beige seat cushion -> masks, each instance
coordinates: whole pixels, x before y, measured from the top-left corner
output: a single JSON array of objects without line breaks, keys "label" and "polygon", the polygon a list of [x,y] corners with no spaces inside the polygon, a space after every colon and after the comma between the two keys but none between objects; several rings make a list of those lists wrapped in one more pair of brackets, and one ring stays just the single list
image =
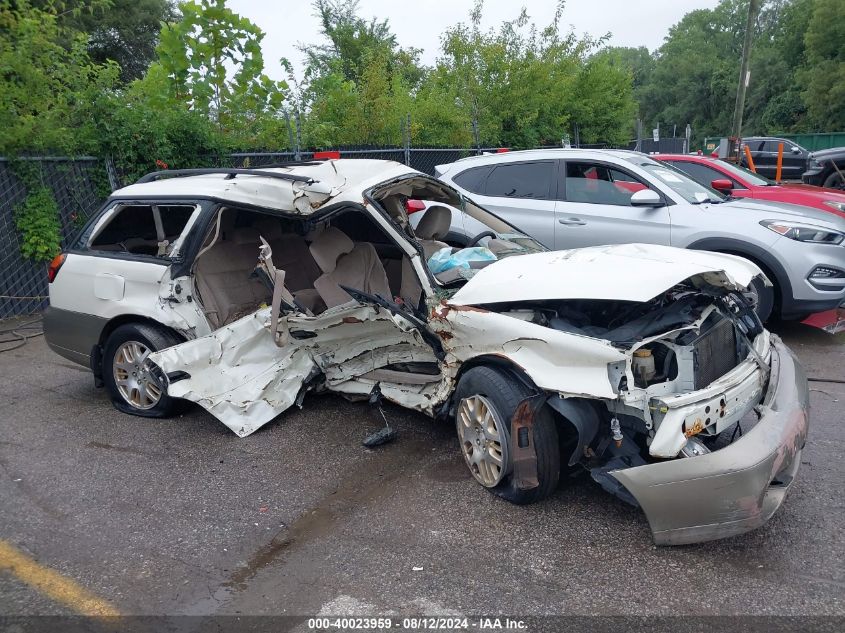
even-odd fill
[{"label": "beige seat cushion", "polygon": [[311,253],[323,273],[315,282],[315,287],[328,308],[346,303],[353,299],[339,287],[343,285],[390,300],[392,297],[386,273],[373,245],[366,242],[354,244],[350,238],[337,228],[329,227],[318,236],[310,246]]},{"label": "beige seat cushion", "polygon": [[257,277],[251,276],[257,263],[260,243],[257,230],[245,227],[233,230],[231,240],[218,242],[197,259],[195,273],[196,282],[208,320],[216,328],[235,320],[255,310],[263,303],[269,303],[271,299],[270,291]]},{"label": "beige seat cushion", "polygon": [[292,293],[306,289],[313,289],[315,280],[320,276],[321,272],[310,252],[304,237],[291,233],[283,233],[280,222],[274,218],[266,217],[256,221],[253,225],[272,248],[272,257],[274,266],[285,271],[285,284]]}]

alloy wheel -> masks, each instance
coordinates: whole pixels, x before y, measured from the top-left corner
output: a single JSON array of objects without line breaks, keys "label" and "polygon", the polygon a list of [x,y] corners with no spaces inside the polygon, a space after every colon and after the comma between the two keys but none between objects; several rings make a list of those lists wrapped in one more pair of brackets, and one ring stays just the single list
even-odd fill
[{"label": "alloy wheel", "polygon": [[135,341],[127,341],[117,348],[113,361],[113,374],[114,380],[120,394],[127,403],[136,409],[147,410],[156,406],[162,397],[162,389],[155,381],[149,371],[149,364],[147,360],[151,351],[145,344]]},{"label": "alloy wheel", "polygon": [[481,485],[491,488],[499,484],[506,473],[508,464],[507,437],[503,423],[491,402],[483,396],[475,395],[463,399],[459,405],[456,417],[457,430],[465,460],[472,474]]}]

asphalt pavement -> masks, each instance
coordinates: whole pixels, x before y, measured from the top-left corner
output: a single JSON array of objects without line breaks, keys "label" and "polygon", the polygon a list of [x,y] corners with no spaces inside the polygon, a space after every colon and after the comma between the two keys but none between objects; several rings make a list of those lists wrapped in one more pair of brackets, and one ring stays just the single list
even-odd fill
[{"label": "asphalt pavement", "polygon": [[[171,420],[151,420],[119,414],[84,369],[54,355],[40,338],[0,356],[0,540],[126,614],[290,614],[489,614],[678,615],[682,614],[845,615],[845,429],[844,338],[796,325],[778,328],[816,380],[811,385],[811,430],[799,475],[783,507],[766,526],[745,535],[707,544],[669,548],[654,547],[643,513],[611,497],[585,476],[568,480],[550,500],[524,507],[512,506],[476,485],[461,461],[452,427],[390,405],[385,412],[399,439],[374,451],[362,447],[361,440],[380,425],[367,406],[334,396],[314,396],[249,437],[240,439],[198,407]],[[0,565],[0,616],[74,612],[73,600],[58,599]]]}]

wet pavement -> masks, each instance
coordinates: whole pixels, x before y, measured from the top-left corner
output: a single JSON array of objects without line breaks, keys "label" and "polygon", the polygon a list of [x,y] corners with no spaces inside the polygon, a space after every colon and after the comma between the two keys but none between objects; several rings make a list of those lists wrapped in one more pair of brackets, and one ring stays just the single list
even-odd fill
[{"label": "wet pavement", "polygon": [[[251,436],[240,439],[199,408],[172,420],[148,420],[117,413],[86,371],[52,354],[40,338],[0,357],[0,538],[110,603],[125,614],[315,614],[319,613],[426,614],[736,614],[845,615],[845,480],[843,416],[845,409],[845,339],[795,324],[777,328],[799,356],[812,377],[812,427],[798,477],[783,507],[766,526],[743,536],[697,546],[655,548],[643,514],[606,494],[586,477],[569,479],[550,500],[526,507],[512,506],[476,485],[462,464],[452,427],[389,405],[385,413],[400,435],[394,443],[369,451],[360,442],[380,425],[367,407],[332,396],[313,397]],[[0,569],[0,615],[68,613],[68,608]]]}]

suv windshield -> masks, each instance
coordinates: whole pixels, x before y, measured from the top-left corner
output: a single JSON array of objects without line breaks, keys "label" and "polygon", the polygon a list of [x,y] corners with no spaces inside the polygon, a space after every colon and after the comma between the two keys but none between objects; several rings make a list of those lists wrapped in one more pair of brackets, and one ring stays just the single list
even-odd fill
[{"label": "suv windshield", "polygon": [[725,201],[725,196],[710,188],[702,185],[693,180],[682,171],[667,164],[656,161],[645,156],[635,156],[626,157],[625,159],[643,169],[660,182],[664,184],[680,195],[689,203],[699,204],[708,202],[717,203]]}]

